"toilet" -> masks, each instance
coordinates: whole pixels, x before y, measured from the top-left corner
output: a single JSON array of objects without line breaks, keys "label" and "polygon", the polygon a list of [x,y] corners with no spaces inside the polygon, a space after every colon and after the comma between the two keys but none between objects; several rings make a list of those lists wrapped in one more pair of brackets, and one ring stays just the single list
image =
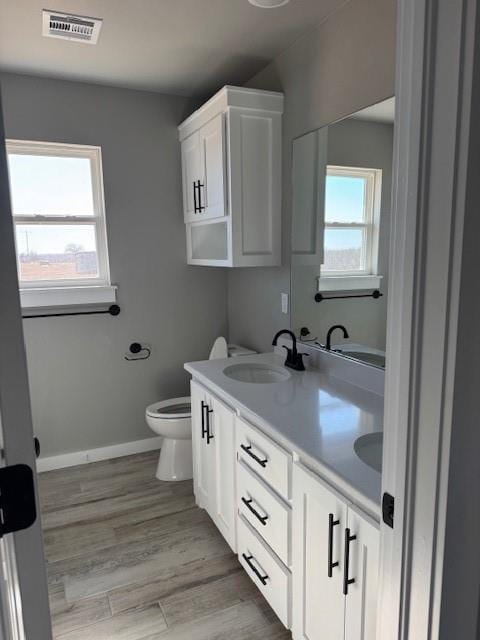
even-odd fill
[{"label": "toilet", "polygon": [[[164,400],[148,406],[146,410],[146,421],[149,427],[157,434],[163,437],[159,460],[156,475],[159,480],[166,481],[179,481],[193,478],[192,453],[191,410],[191,403],[190,396]],[[227,345],[225,338],[219,337],[215,342],[209,356],[209,360],[226,358],[231,356],[247,355],[254,352],[237,345]]]}]

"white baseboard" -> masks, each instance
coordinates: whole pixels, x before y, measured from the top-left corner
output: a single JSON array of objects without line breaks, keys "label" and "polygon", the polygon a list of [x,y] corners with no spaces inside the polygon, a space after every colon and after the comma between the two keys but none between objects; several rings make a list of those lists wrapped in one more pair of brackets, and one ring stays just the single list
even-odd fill
[{"label": "white baseboard", "polygon": [[38,473],[110,459],[160,449],[162,440],[161,436],[150,438],[93,449],[57,455],[49,457],[39,458],[36,463]]}]

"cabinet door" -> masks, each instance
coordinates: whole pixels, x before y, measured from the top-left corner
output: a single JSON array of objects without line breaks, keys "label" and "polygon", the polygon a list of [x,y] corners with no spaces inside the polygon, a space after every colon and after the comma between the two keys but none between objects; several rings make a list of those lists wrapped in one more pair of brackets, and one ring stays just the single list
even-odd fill
[{"label": "cabinet door", "polygon": [[196,219],[204,219],[224,216],[227,214],[225,180],[224,122],[224,114],[219,114],[204,126],[200,131],[200,138],[202,170],[203,178],[200,189],[200,202],[202,210]]},{"label": "cabinet door", "polygon": [[235,449],[234,426],[234,412],[215,397],[210,397],[210,405],[213,411],[210,415],[210,432],[213,437],[215,452],[215,514],[214,519],[220,531],[231,547],[236,553],[236,519],[235,496]]},{"label": "cabinet door", "polygon": [[202,163],[201,144],[199,132],[195,132],[183,141],[181,145],[182,176],[183,194],[184,218],[185,222],[191,222],[197,220],[199,216],[197,209],[199,204],[197,183],[203,184],[203,174]]},{"label": "cabinet door", "polygon": [[349,571],[348,578],[356,581],[348,586],[348,594],[346,598],[345,631],[345,640],[369,640],[376,637],[376,623],[377,601],[379,554],[379,532],[378,525],[364,514],[360,514],[354,507],[350,506],[348,512],[348,526],[351,536],[357,536],[350,543]]},{"label": "cabinet door", "polygon": [[297,640],[344,640],[345,598],[342,591],[343,563],[343,533],[347,524],[347,507],[344,501],[329,487],[310,471],[295,463],[293,472],[293,637]]},{"label": "cabinet door", "polygon": [[209,408],[208,403],[208,398],[205,390],[192,380],[191,388],[192,430],[193,461],[194,477],[194,490],[198,506],[207,510],[212,517],[214,517],[215,511],[215,466],[214,441],[206,438],[206,423],[207,417],[206,413]]}]

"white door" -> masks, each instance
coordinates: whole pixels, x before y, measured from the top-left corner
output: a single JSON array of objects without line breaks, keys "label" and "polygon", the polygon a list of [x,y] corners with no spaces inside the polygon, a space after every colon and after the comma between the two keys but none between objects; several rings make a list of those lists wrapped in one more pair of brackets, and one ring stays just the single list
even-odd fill
[{"label": "white door", "polygon": [[224,122],[224,114],[219,114],[203,127],[200,132],[203,180],[201,184],[199,193],[200,201],[200,212],[196,219],[205,219],[223,216],[227,215],[225,179]]},{"label": "white door", "polygon": [[315,475],[296,463],[293,470],[293,635],[296,640],[344,640],[345,598],[343,594],[343,564],[344,558],[343,533],[347,525],[347,507],[344,501]]},{"label": "white door", "polygon": [[[344,580],[355,581],[345,585],[348,592],[346,596],[345,640],[370,640],[375,639],[378,589],[379,555],[379,541],[380,537],[379,526],[364,514],[360,514],[353,506],[349,506],[348,513],[348,529],[345,535],[345,543],[349,548],[349,558],[348,567],[344,567],[344,571],[348,571]],[[347,544],[347,535],[350,540]]]},{"label": "white door", "polygon": [[181,144],[182,179],[183,193],[184,218],[185,222],[191,222],[198,219],[200,211],[199,191],[204,180],[200,139],[199,133],[195,132],[187,138]]},{"label": "white door", "polygon": [[207,510],[211,517],[215,518],[215,464],[214,441],[211,437],[211,429],[209,429],[209,421],[211,425],[211,409],[208,403],[208,396],[204,388],[192,381],[191,386],[192,432],[194,474],[194,488],[197,504],[202,508]]},{"label": "white door", "polygon": [[[0,101],[0,432],[2,455],[1,466],[27,465],[33,472],[33,477],[36,483],[35,459],[24,341],[19,299],[13,231],[10,205],[3,122]],[[50,640],[51,629],[42,535],[39,513],[38,495],[35,495],[37,516],[32,526],[17,532],[5,534],[1,539],[0,550],[0,637],[10,640]]]},{"label": "white door", "polygon": [[210,397],[210,404],[213,411],[210,415],[210,428],[211,434],[214,438],[215,458],[216,462],[215,467],[216,477],[215,488],[216,492],[215,509],[215,521],[220,531],[231,547],[236,553],[235,500],[235,481],[236,459],[234,429],[234,414],[232,410],[216,398]]}]

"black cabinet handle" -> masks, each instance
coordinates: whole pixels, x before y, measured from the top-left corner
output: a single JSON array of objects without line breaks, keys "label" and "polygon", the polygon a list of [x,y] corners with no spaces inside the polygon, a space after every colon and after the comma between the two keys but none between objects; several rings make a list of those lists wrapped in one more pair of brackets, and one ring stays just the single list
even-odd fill
[{"label": "black cabinet handle", "polygon": [[244,497],[241,498],[242,501],[253,515],[259,520],[262,525],[266,526],[268,518],[268,516],[262,516],[252,505],[252,499],[247,499]]},{"label": "black cabinet handle", "polygon": [[333,562],[333,530],[335,526],[339,525],[340,522],[339,519],[334,520],[334,514],[330,513],[329,516],[328,544],[328,577],[332,579],[333,573],[333,568],[339,566],[339,561]]},{"label": "black cabinet handle", "polygon": [[351,535],[351,531],[350,528],[345,528],[345,539],[344,562],[344,568],[343,591],[343,595],[348,595],[348,589],[349,585],[355,583],[355,578],[349,579],[349,572],[350,550],[350,542],[356,540],[357,536],[355,535]]},{"label": "black cabinet handle", "polygon": [[253,557],[252,555],[248,556],[247,555],[243,553],[242,556],[245,561],[250,568],[258,578],[260,580],[261,584],[265,586],[269,577],[268,575],[262,575],[258,570],[253,564],[251,561],[252,561]]},{"label": "black cabinet handle", "polygon": [[201,188],[205,187],[203,186],[205,185],[201,183],[199,179],[197,182],[198,196],[198,212],[200,212],[200,213],[205,210],[205,206],[202,205],[201,192]]},{"label": "black cabinet handle", "polygon": [[205,409],[207,406],[206,404],[202,399],[201,404],[201,417],[202,439],[204,439],[207,433],[205,421]]},{"label": "black cabinet handle", "polygon": [[248,445],[241,444],[240,447],[256,462],[261,466],[264,468],[266,467],[268,460],[269,459],[261,459],[252,452],[252,445]]},{"label": "black cabinet handle", "polygon": [[193,188],[194,206],[194,211],[195,215],[198,211],[197,198],[197,185],[195,181],[193,183]]},{"label": "black cabinet handle", "polygon": [[206,411],[206,433],[207,445],[209,445],[211,440],[214,439],[214,435],[211,433],[210,424],[210,414],[213,413],[213,409],[210,409],[206,403],[205,407]]}]

